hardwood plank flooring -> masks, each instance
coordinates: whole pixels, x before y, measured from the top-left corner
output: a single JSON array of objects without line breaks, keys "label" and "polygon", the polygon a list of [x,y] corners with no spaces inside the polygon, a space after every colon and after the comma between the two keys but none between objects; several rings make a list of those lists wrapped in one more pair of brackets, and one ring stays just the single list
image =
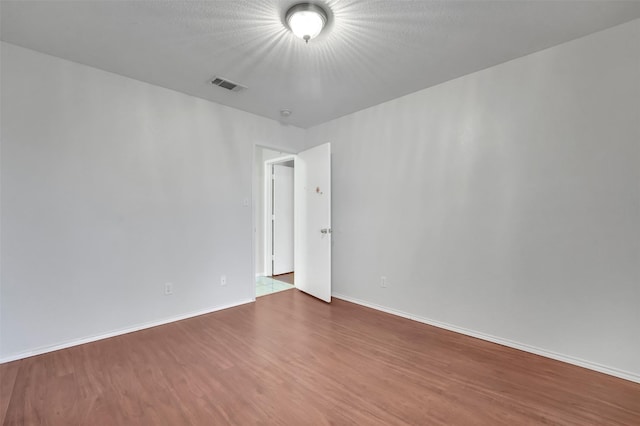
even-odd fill
[{"label": "hardwood plank flooring", "polygon": [[252,304],[1,365],[4,425],[267,425],[472,425],[515,425],[538,424],[571,425],[640,425],[640,385],[585,369],[389,315],[340,300],[327,305],[295,290],[266,295]]},{"label": "hardwood plank flooring", "polygon": [[289,272],[291,273],[288,273],[277,275],[272,276],[272,278],[277,280],[280,281],[285,282],[289,284],[294,285],[294,272]]},{"label": "hardwood plank flooring", "polygon": [[20,363],[21,362],[13,362],[1,365],[0,366],[0,424],[3,424],[13,390]]}]

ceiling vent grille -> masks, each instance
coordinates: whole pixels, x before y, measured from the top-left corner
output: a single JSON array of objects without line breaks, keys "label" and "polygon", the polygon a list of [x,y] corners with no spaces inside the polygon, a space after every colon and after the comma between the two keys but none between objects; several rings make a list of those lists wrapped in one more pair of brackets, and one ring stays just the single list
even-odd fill
[{"label": "ceiling vent grille", "polygon": [[238,92],[247,89],[247,87],[231,81],[220,77],[215,77],[211,80],[211,84],[234,92]]}]

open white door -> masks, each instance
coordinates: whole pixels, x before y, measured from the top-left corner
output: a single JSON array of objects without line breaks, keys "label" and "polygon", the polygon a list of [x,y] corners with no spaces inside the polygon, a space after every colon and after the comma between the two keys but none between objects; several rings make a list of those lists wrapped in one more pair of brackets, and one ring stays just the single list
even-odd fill
[{"label": "open white door", "polygon": [[331,185],[330,144],[327,143],[299,153],[296,158],[294,171],[295,175],[295,285],[298,289],[327,302],[331,302]]}]

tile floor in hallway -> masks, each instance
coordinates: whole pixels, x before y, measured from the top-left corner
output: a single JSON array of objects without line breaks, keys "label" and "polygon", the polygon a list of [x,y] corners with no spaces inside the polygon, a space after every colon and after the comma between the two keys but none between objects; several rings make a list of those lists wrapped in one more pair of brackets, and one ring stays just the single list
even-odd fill
[{"label": "tile floor in hallway", "polygon": [[261,276],[256,278],[256,297],[264,296],[265,295],[270,294],[281,291],[295,288],[294,285],[281,281],[275,279],[270,277]]}]

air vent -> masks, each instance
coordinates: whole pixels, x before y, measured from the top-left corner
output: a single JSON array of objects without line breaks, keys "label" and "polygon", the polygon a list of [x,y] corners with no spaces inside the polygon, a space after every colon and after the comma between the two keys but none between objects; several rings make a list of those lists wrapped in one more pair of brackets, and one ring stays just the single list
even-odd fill
[{"label": "air vent", "polygon": [[211,84],[218,86],[231,91],[238,92],[243,90],[247,88],[247,87],[223,78],[219,77],[215,77],[213,78],[215,79],[211,80]]}]

